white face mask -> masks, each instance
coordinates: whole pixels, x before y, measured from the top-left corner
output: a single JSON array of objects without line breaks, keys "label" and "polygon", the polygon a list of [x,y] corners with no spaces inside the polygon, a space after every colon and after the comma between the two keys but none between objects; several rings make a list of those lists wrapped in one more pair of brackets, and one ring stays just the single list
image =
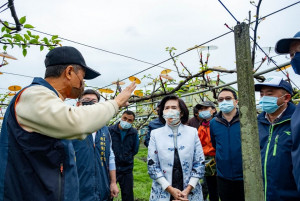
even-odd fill
[{"label": "white face mask", "polygon": [[170,109],[168,110],[164,110],[163,113],[163,118],[166,120],[167,124],[173,125],[177,124],[180,120],[180,111],[175,109]]}]

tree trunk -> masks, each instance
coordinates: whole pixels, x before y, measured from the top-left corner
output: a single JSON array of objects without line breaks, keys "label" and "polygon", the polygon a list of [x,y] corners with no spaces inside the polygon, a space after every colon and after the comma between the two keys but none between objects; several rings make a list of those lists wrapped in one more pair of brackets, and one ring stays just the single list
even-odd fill
[{"label": "tree trunk", "polygon": [[243,172],[245,196],[245,201],[264,201],[263,195],[262,172],[260,151],[256,109],[253,73],[253,66],[251,56],[249,30],[249,25],[242,23],[234,27],[235,43],[236,55],[237,73],[238,83],[239,105],[240,114],[241,134],[243,168]]}]

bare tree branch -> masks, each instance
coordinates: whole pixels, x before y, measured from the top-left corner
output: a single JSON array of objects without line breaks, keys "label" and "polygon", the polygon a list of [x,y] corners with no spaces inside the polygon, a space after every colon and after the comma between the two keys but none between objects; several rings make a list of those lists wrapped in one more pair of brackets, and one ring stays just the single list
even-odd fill
[{"label": "bare tree branch", "polygon": [[18,18],[16,12],[14,5],[14,0],[8,0],[8,7],[10,8],[11,12],[11,14],[15,22],[16,26],[16,28],[10,28],[8,29],[14,30],[21,31],[21,27],[22,27],[21,23],[20,23]]},{"label": "bare tree branch", "polygon": [[192,75],[188,69],[187,70],[187,66],[186,68],[185,65],[181,62],[180,61],[181,64],[184,68],[189,74],[191,76]]},{"label": "bare tree branch", "polygon": [[54,47],[58,45],[49,45],[40,43],[36,44],[32,43],[16,43],[14,42],[12,43],[0,41],[0,44],[8,45],[12,44],[17,45],[25,45],[29,46],[32,45],[41,46],[50,47]]},{"label": "bare tree branch", "polygon": [[174,67],[175,66],[179,77],[183,78],[187,78],[189,76],[182,75],[179,71],[179,69],[176,63],[176,61],[172,54],[172,52],[169,52],[171,58],[173,62]]},{"label": "bare tree branch", "polygon": [[254,69],[255,57],[256,43],[257,37],[257,33],[259,21],[259,13],[262,0],[259,0],[258,5],[256,7],[256,16],[255,25],[254,32],[254,36],[252,51],[252,65]]}]

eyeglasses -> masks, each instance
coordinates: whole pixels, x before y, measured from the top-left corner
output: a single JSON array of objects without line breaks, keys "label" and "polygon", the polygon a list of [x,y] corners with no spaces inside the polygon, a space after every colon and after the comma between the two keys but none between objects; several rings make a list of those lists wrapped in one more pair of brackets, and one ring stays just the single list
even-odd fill
[{"label": "eyeglasses", "polygon": [[223,102],[224,100],[229,101],[235,98],[228,96],[225,97],[220,97],[216,100],[219,102]]},{"label": "eyeglasses", "polygon": [[93,99],[85,98],[80,100],[82,101],[80,102],[89,102],[98,103],[98,100],[97,99]]}]

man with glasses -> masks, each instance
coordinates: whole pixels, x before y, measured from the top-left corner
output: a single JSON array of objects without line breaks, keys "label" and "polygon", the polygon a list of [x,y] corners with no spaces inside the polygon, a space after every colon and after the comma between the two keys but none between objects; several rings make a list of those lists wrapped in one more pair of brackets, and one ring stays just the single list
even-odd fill
[{"label": "man with glasses", "polygon": [[[292,140],[292,154],[293,168],[294,166],[293,172],[297,186],[298,190],[299,193],[300,191],[300,138],[300,105],[298,104],[294,113],[291,120]],[[278,41],[275,47],[275,51],[279,54],[289,54],[291,59],[291,64],[295,74],[300,75],[300,31],[295,34],[293,38],[285,38]]]},{"label": "man with glasses", "polygon": [[[88,201],[92,200],[97,201],[110,201],[112,197],[117,197],[119,191],[116,182],[116,173],[115,158],[114,154],[112,150],[110,133],[105,125],[104,127],[88,136],[83,140],[73,140],[73,144],[75,152],[77,169],[79,181],[79,193],[80,201]],[[83,92],[77,103],[77,106],[87,106],[97,104],[100,100],[100,95],[96,90],[88,89]]]},{"label": "man with glasses", "polygon": [[241,142],[239,113],[237,107],[238,102],[237,95],[235,91],[229,88],[223,88],[218,95],[218,101],[220,112],[210,122],[210,131],[212,144],[216,151],[217,178],[219,195],[222,201],[244,201],[244,196],[243,171],[242,163]]},{"label": "man with glasses", "polygon": [[119,183],[121,190],[122,201],[134,201],[133,184],[133,176],[134,156],[138,153],[139,147],[139,140],[138,133],[136,129],[132,127],[132,125],[135,119],[135,114],[131,111],[127,110],[123,112],[120,121],[113,125],[109,127],[109,131],[111,135],[112,141],[112,146],[115,156],[116,165],[117,181]]},{"label": "man with glasses", "polygon": [[293,168],[291,154],[292,147],[291,124],[291,117],[295,110],[295,105],[290,102],[293,92],[292,87],[288,82],[283,80],[281,77],[274,76],[266,79],[264,83],[255,84],[255,90],[260,92],[260,99],[259,104],[263,112],[258,117],[259,136],[261,153],[261,159],[263,175],[265,201],[278,200],[300,200],[300,195],[297,191],[297,187],[292,172]]},{"label": "man with glasses", "polygon": [[97,103],[88,107],[76,107],[65,104],[64,102],[66,98],[74,99],[79,97],[83,91],[84,87],[83,79],[93,79],[101,74],[87,66],[83,57],[79,51],[73,47],[64,46],[52,49],[46,56],[45,63],[46,69],[45,78],[34,78],[32,84],[24,88],[13,98],[8,107],[3,121],[0,139],[0,200],[18,200],[31,201],[35,200],[44,201],[62,200],[67,201],[79,201],[79,186],[73,146],[70,139],[85,139],[89,134],[98,130],[107,124],[110,119],[117,113],[120,107],[128,105],[128,100],[135,87],[134,82],[121,92],[115,99],[102,103]]}]

